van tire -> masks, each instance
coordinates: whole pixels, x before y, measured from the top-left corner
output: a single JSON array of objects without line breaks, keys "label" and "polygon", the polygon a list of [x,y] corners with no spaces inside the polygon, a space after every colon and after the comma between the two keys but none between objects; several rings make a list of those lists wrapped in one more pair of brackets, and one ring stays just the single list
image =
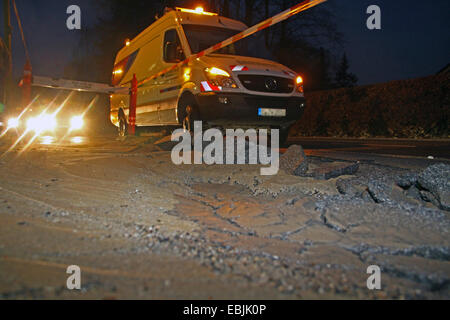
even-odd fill
[{"label": "van tire", "polygon": [[286,148],[288,145],[288,140],[290,129],[291,128],[280,128],[279,134],[280,146],[282,148]]},{"label": "van tire", "polygon": [[123,110],[124,109],[120,109],[118,115],[119,124],[118,131],[119,137],[126,137],[128,134],[128,125],[125,114]]}]

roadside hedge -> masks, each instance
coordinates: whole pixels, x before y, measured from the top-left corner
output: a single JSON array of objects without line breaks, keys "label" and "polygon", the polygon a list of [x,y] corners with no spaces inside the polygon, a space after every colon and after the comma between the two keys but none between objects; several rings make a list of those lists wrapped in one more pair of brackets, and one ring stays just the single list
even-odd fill
[{"label": "roadside hedge", "polygon": [[319,91],[306,94],[307,105],[303,118],[292,128],[291,135],[296,136],[326,136],[349,137],[387,137],[410,138],[430,138],[434,137],[449,138],[450,104],[449,90],[450,84],[450,75],[447,73],[434,76],[410,80],[394,81],[375,85],[324,91]]}]

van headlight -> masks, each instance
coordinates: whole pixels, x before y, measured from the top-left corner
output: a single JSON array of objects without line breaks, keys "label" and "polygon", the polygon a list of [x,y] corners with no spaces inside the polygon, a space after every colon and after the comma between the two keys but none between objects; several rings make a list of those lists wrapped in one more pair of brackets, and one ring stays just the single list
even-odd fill
[{"label": "van headlight", "polygon": [[303,93],[304,93],[304,86],[303,88],[304,81],[302,77],[300,76],[298,76],[295,81],[296,81],[296,84],[298,92]]},{"label": "van headlight", "polygon": [[214,67],[210,68],[206,68],[205,71],[206,76],[208,80],[212,85],[225,88],[238,88],[238,86],[229,73],[221,69]]}]

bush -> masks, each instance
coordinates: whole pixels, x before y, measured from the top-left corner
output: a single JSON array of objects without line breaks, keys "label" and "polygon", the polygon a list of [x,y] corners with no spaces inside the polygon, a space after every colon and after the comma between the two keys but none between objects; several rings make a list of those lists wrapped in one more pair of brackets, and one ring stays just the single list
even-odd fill
[{"label": "bush", "polygon": [[341,136],[364,137],[397,137],[412,138],[449,137],[450,102],[449,91],[450,82],[448,74],[440,75],[411,80],[395,81],[369,86],[306,93],[307,105],[303,118],[293,127],[292,133],[297,136]]}]

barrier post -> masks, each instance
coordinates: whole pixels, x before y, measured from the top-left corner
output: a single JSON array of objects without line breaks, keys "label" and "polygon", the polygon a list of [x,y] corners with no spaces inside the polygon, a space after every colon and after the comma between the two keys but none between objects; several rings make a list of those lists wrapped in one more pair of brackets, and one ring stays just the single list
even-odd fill
[{"label": "barrier post", "polygon": [[22,107],[25,108],[30,104],[31,100],[32,77],[32,68],[30,63],[27,59],[24,69],[22,87]]},{"label": "barrier post", "polygon": [[131,83],[130,95],[129,114],[129,121],[128,134],[131,135],[135,135],[136,119],[137,96],[138,86],[138,84],[136,76],[134,73]]}]

